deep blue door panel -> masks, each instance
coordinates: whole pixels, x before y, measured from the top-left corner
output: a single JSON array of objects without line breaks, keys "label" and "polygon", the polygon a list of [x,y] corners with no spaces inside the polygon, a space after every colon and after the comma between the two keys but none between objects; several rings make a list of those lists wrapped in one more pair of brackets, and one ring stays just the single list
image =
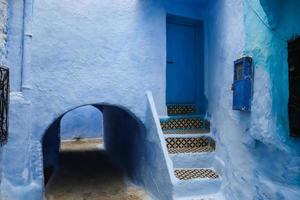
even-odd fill
[{"label": "deep blue door panel", "polygon": [[166,98],[167,104],[179,103],[195,103],[196,97],[196,54],[195,50],[196,36],[196,30],[194,26],[185,25],[173,23],[167,23],[167,79]]}]

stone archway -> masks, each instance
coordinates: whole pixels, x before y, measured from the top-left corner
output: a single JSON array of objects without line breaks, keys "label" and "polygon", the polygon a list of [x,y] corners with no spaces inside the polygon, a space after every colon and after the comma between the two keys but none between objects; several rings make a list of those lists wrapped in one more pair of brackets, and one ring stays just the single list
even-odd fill
[{"label": "stone archway", "polygon": [[[107,105],[94,105],[93,105],[103,113],[104,139],[107,153],[114,164],[120,168],[122,168],[129,177],[133,179],[135,178],[137,173],[139,173],[137,168],[140,161],[144,156],[141,150],[142,146],[139,142],[141,137],[145,134],[145,130],[144,126],[139,119],[134,116],[131,112],[123,108],[117,106]],[[44,181],[47,182],[52,172],[60,168],[59,167],[60,126],[61,120],[65,114],[69,112],[68,110],[67,112],[58,117],[48,128],[44,135],[42,140],[43,158]]]}]

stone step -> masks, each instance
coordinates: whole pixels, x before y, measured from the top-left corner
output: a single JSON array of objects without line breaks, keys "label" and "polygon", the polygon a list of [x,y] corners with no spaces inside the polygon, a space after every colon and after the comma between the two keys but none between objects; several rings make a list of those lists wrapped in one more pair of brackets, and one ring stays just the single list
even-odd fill
[{"label": "stone step", "polygon": [[174,197],[178,198],[187,197],[192,197],[196,196],[199,197],[205,195],[210,195],[219,192],[221,186],[222,180],[221,176],[217,174],[217,173],[214,169],[208,168],[175,168],[174,171],[175,177],[176,177],[178,181],[174,183],[174,194],[173,192]]},{"label": "stone step", "polygon": [[161,127],[162,129],[165,134],[190,134],[209,133],[210,131],[210,125],[209,121],[198,116],[185,116],[187,117],[179,116],[175,116],[173,117],[162,118],[160,119]]},{"label": "stone step", "polygon": [[202,152],[198,153],[185,153],[173,154],[169,154],[170,157],[173,163],[173,167],[176,168],[211,168],[211,167],[219,169],[220,164],[217,162],[215,158],[216,156],[215,152]]},{"label": "stone step", "polygon": [[177,129],[173,130],[163,130],[163,133],[166,134],[205,134],[209,133],[210,130],[208,129]]},{"label": "stone step", "polygon": [[209,152],[213,152],[215,149],[215,142],[211,137],[203,136],[201,137],[169,137],[165,138],[168,151],[170,154],[187,153],[192,153]]},{"label": "stone step", "polygon": [[195,104],[169,104],[168,103],[167,108],[168,115],[185,115],[196,114],[197,111],[196,106]]},{"label": "stone step", "polygon": [[209,137],[214,138],[210,132],[206,133],[185,133],[181,134],[173,133],[164,134],[164,136],[163,134],[164,138],[172,137],[181,138],[186,138],[190,137],[194,138],[201,137]]},{"label": "stone step", "polygon": [[208,168],[176,168],[178,169],[174,169],[174,173],[176,178],[180,180],[201,179],[218,179],[219,177],[219,176],[215,170]]},{"label": "stone step", "polygon": [[224,196],[220,193],[216,193],[218,194],[206,195],[197,196],[187,197],[182,197],[176,198],[175,196],[174,200],[225,200]]}]

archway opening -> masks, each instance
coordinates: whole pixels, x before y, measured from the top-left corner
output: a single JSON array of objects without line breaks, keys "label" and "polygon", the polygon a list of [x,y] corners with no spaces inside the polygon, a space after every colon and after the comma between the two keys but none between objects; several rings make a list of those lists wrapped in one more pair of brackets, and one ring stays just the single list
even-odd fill
[{"label": "archway opening", "polygon": [[103,133],[103,130],[102,112],[97,108],[93,106],[89,105],[85,106],[83,106],[70,111],[67,113],[62,117],[60,126],[61,128],[60,133],[62,141],[63,140],[78,140],[83,138],[88,139],[92,139],[102,137]]},{"label": "archway opening", "polygon": [[45,194],[46,198],[59,200],[64,199],[80,198],[85,199],[126,199],[128,195],[135,198],[132,199],[143,199],[147,194],[140,188],[132,184],[136,176],[138,163],[143,157],[140,152],[143,145],[139,143],[139,139],[145,133],[145,129],[143,125],[135,116],[125,109],[116,106],[102,105],[89,105],[79,107],[63,114],[52,123],[47,130],[43,138],[43,162],[44,172]]}]

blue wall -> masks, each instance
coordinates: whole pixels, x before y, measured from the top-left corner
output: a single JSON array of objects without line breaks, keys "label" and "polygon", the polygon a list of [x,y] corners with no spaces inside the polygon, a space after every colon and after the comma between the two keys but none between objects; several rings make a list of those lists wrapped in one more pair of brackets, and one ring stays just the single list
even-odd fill
[{"label": "blue wall", "polygon": [[[275,199],[299,199],[299,176],[300,172],[299,153],[299,141],[289,137],[287,115],[288,90],[287,41],[295,34],[299,33],[299,14],[296,10],[300,8],[299,2],[293,1],[249,0],[245,1],[237,0],[221,0],[209,3],[207,9],[206,32],[207,39],[206,50],[206,89],[213,133],[217,136],[217,154],[225,162],[225,171],[224,178],[226,185],[222,191],[228,199]],[[254,91],[251,114],[237,111],[232,111],[232,92],[230,88],[233,81],[233,61],[245,55],[253,57],[255,69],[254,82]]]},{"label": "blue wall", "polygon": [[[295,36],[300,34],[299,17],[300,2],[296,0],[289,0],[285,1],[279,0],[274,1],[266,0],[252,0],[245,3],[245,18],[246,39],[245,48],[245,52],[253,57],[255,61],[256,78],[255,89],[258,92],[254,96],[253,104],[258,121],[253,121],[251,135],[256,141],[255,145],[257,148],[253,153],[255,159],[258,163],[256,167],[258,178],[258,186],[257,191],[259,198],[265,198],[268,196],[274,199],[300,199],[300,140],[289,137],[288,108],[288,59],[287,42]],[[249,30],[261,30],[255,34]],[[294,188],[292,191],[288,188]]]},{"label": "blue wall", "polygon": [[6,49],[7,31],[7,10],[8,4],[6,0],[0,0],[0,64],[3,64],[5,62],[6,58]]},{"label": "blue wall", "polygon": [[[12,72],[12,92],[10,98],[12,108],[10,112],[10,140],[3,150],[3,169],[3,179],[1,187],[5,197],[9,199],[37,199],[41,197],[43,190],[42,175],[42,153],[41,140],[46,131],[54,121],[66,112],[81,106],[93,104],[112,105],[130,110],[141,122],[145,124],[147,104],[146,90],[152,90],[159,113],[165,113],[165,63],[166,59],[165,40],[165,20],[166,14],[161,0],[138,0],[112,1],[108,0],[98,1],[93,0],[83,1],[71,1],[49,0],[33,1],[27,0],[25,1],[9,1],[10,8],[8,47],[8,62]],[[13,192],[17,188],[22,188],[19,193]],[[19,155],[16,160],[15,155]]]},{"label": "blue wall", "polygon": [[[205,95],[208,99],[208,110],[212,126],[212,131],[217,141],[217,156],[225,165],[223,193],[231,200],[244,199],[299,199],[299,147],[299,141],[291,139],[288,135],[287,110],[287,61],[286,40],[299,33],[299,2],[295,0],[277,1],[265,0],[227,0],[201,1],[188,5],[182,0],[171,1],[149,0],[97,1],[93,0],[81,1],[42,0],[36,1],[9,1],[8,55],[7,60],[12,73],[12,91],[10,97],[10,131],[9,142],[3,149],[3,179],[1,183],[1,192],[5,199],[41,199],[43,194],[42,155],[41,139],[54,121],[68,111],[84,105],[98,104],[117,107],[104,114],[110,122],[120,123],[124,131],[137,137],[145,147],[137,146],[130,148],[125,156],[129,160],[122,162],[129,172],[142,172],[155,169],[142,179],[150,184],[148,188],[158,195],[165,195],[154,184],[156,180],[168,192],[171,187],[162,152],[159,146],[155,128],[155,121],[150,114],[146,96],[146,89],[152,91],[159,114],[165,114],[166,17],[167,13],[204,20],[205,40],[204,72],[205,84]],[[253,56],[255,67],[254,94],[251,113],[246,114],[231,110],[232,104],[232,93],[230,89],[233,78],[233,61],[244,55]],[[110,143],[112,147],[117,143],[123,148],[138,142],[122,136],[124,144],[120,140]],[[108,137],[114,137],[121,134],[120,129],[107,122],[106,129],[116,134]],[[111,147],[113,156],[120,159],[123,155],[120,149]],[[133,167],[135,156],[142,157],[137,168]],[[137,124],[144,124],[148,133],[139,130]],[[129,126],[125,126],[118,116],[122,116]],[[133,114],[138,123],[130,118]],[[130,116],[122,110],[130,111]],[[165,175],[160,179],[161,174]]]},{"label": "blue wall", "polygon": [[100,110],[92,106],[83,106],[69,112],[65,114],[61,120],[60,130],[60,134],[62,139],[87,138],[97,138],[102,137],[103,132],[102,129],[102,114]]},{"label": "blue wall", "polygon": [[216,151],[217,157],[223,161],[225,166],[222,178],[225,184],[222,189],[226,199],[234,200],[241,199],[253,199],[253,190],[251,181],[253,172],[251,171],[253,167],[251,161],[247,147],[243,144],[247,141],[248,133],[246,132],[249,119],[249,115],[234,111],[232,111],[232,96],[231,85],[233,82],[233,61],[242,56],[244,44],[243,7],[243,0],[220,0],[216,1],[210,1],[206,8],[205,31],[206,40],[205,49],[205,91],[208,98],[208,108],[211,124],[211,130],[216,139]]}]

